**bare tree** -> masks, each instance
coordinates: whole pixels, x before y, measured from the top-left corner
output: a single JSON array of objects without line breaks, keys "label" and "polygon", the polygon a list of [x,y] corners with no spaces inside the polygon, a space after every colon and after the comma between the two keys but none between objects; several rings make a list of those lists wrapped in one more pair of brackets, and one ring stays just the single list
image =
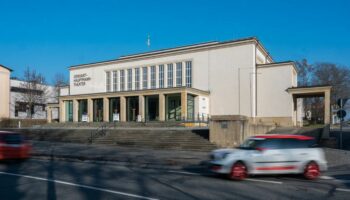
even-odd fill
[{"label": "bare tree", "polygon": [[297,61],[296,63],[298,70],[298,85],[301,86],[308,86],[312,84],[311,81],[312,81],[313,69],[314,69],[312,65],[308,63],[309,62],[305,59],[300,60],[302,61]]},{"label": "bare tree", "polygon": [[[298,86],[324,85],[328,85],[332,86],[331,99],[331,104],[335,106],[337,99],[342,98],[350,98],[350,68],[345,66],[341,66],[333,63],[320,62],[313,64],[308,64],[307,60],[303,59],[302,61],[296,62],[299,70],[298,75]],[[305,112],[310,109],[313,114],[312,117],[315,121],[316,120],[323,118],[323,104],[321,98],[317,97],[311,98],[304,99],[304,106]]]},{"label": "bare tree", "polygon": [[58,98],[60,95],[60,88],[65,86],[69,83],[67,79],[64,75],[65,74],[60,73],[56,73],[54,77],[53,83],[55,87],[56,97]]},{"label": "bare tree", "polygon": [[337,99],[342,98],[350,98],[350,67],[340,66],[333,63],[328,63],[322,62],[324,63],[316,63],[314,66],[315,70],[314,68],[313,78],[312,82],[317,85],[331,85],[332,87],[331,103],[334,104],[336,103]]},{"label": "bare tree", "polygon": [[34,70],[27,68],[24,72],[23,80],[24,81],[19,84],[22,89],[20,96],[21,101],[27,104],[27,117],[32,118],[34,113],[35,113],[35,106],[39,105],[42,106],[45,104],[47,96],[47,87],[45,84],[45,80],[44,76]]}]

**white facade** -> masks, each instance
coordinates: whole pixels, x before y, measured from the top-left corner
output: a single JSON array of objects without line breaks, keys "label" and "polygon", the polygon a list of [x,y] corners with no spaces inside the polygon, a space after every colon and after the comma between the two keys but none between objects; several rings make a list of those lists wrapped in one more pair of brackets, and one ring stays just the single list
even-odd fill
[{"label": "white facade", "polygon": [[[10,118],[13,118],[24,119],[29,117],[29,109],[27,105],[26,99],[24,94],[25,90],[23,86],[26,83],[23,81],[14,79],[10,79]],[[34,106],[33,111],[34,111],[32,117],[34,119],[45,119],[47,118],[46,105],[48,103],[57,103],[58,101],[55,87],[47,85],[41,85],[43,86],[39,88],[45,88],[42,101],[38,102],[35,103],[38,104]],[[58,113],[56,110],[53,114],[53,119],[58,119]]]},{"label": "white facade", "polygon": [[[196,95],[195,100],[195,115],[242,115],[253,118],[258,117],[293,117],[293,99],[286,89],[297,86],[297,75],[294,64],[290,62],[284,63],[274,63],[271,57],[257,39],[253,38],[224,42],[214,42],[201,44],[121,57],[115,60],[90,64],[74,66],[70,68],[70,87],[63,89],[61,95],[67,97],[71,96],[75,97],[109,93],[119,93],[123,91],[145,91],[155,89],[161,89],[162,84],[167,88],[189,87],[210,94],[206,96]],[[181,84],[176,81],[179,75],[176,71],[178,63],[182,63]],[[186,63],[191,63],[191,75],[186,74]],[[173,74],[169,73],[168,64],[172,64]],[[164,73],[163,84],[160,80],[162,76],[160,70]],[[143,74],[143,69],[147,69],[147,74]],[[154,68],[155,76],[150,75]],[[168,82],[173,79],[173,86]],[[120,82],[124,79],[124,85]],[[152,80],[155,80],[154,86]],[[189,85],[186,81],[192,83]],[[127,80],[131,77],[131,81]]]}]

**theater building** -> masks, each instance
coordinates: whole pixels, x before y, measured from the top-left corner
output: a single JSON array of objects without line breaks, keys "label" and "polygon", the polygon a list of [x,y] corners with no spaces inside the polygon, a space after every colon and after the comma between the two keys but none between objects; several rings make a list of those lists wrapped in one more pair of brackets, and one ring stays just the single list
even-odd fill
[{"label": "theater building", "polygon": [[221,42],[210,42],[123,56],[113,60],[73,66],[69,67],[70,79],[70,85],[61,89],[61,95],[59,99],[60,117],[60,122],[74,122],[87,121],[91,122],[132,121],[156,121],[195,120],[217,115],[243,115],[255,121],[278,123],[288,125],[294,125],[298,122],[297,109],[297,101],[287,89],[297,87],[297,71],[293,62],[275,62],[267,51],[255,37],[237,40]]}]

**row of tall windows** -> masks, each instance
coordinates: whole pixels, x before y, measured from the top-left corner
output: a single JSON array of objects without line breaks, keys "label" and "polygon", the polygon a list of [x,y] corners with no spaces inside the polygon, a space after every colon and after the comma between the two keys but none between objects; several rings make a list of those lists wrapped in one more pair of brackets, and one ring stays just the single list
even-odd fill
[{"label": "row of tall windows", "polygon": [[[144,67],[137,68],[131,69],[125,69],[117,71],[106,71],[106,91],[109,92],[114,91],[118,91],[147,89],[150,87],[151,89],[168,87],[168,88],[175,87],[181,87],[184,81],[186,87],[192,87],[192,61],[188,61],[184,62],[178,62],[174,64],[173,63],[165,64],[167,65],[162,64],[158,66],[158,72],[156,66]],[[183,70],[183,64],[185,65]]]}]

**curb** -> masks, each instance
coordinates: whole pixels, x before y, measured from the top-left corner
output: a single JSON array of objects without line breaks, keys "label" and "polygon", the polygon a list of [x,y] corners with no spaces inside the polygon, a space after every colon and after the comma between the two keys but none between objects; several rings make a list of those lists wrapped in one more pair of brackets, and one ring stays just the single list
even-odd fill
[{"label": "curb", "polygon": [[101,164],[117,164],[130,167],[148,168],[157,169],[182,169],[186,168],[191,169],[202,169],[206,168],[206,166],[205,162],[200,163],[195,165],[192,165],[188,163],[183,163],[176,161],[172,160],[168,160],[168,163],[161,163],[156,164],[152,162],[146,162],[131,160],[132,159],[126,160],[122,160],[115,158],[106,158],[98,156],[94,157],[85,156],[63,155],[57,155],[46,153],[32,153],[32,158],[40,159],[45,160],[59,160],[64,161],[83,162]]}]

